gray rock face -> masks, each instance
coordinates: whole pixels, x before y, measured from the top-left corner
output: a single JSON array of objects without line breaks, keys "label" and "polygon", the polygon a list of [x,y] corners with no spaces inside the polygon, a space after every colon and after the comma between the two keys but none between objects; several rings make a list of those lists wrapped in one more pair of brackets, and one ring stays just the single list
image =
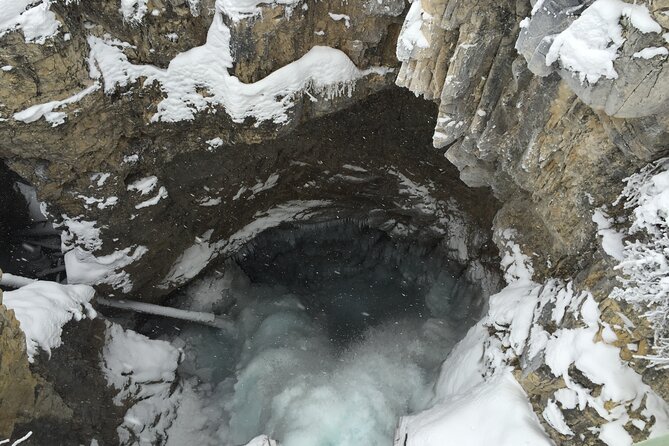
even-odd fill
[{"label": "gray rock face", "polygon": [[[602,79],[595,83],[581,82],[579,77],[559,64],[546,65],[546,57],[554,35],[568,28],[591,2],[545,0],[532,14],[531,4],[520,2],[475,3],[464,13],[459,13],[459,1],[422,0],[420,29],[429,47],[416,47],[404,58],[397,83],[441,104],[433,142],[458,169],[463,180],[472,187],[489,186],[502,204],[493,221],[494,239],[501,250],[506,241],[501,232],[512,228],[524,252],[532,259],[537,281],[549,276],[574,279],[575,286],[593,291],[602,312],[602,319],[614,327],[622,314],[635,320],[635,333],[620,333],[616,344],[625,360],[632,358],[626,344],[632,342],[647,348],[653,337],[646,320],[634,310],[607,297],[617,284],[611,260],[603,254],[591,218],[595,208],[612,203],[623,188],[622,180],[647,162],[666,155],[669,148],[667,112],[669,84],[664,80],[669,66],[666,56],[644,60],[631,56],[646,46],[663,46],[662,34],[667,32],[663,13],[669,5],[646,4],[654,20],[664,26],[661,33],[641,33],[622,20],[625,39],[614,65],[618,78]],[[516,376],[527,393],[539,418],[554,390],[562,386],[548,372],[543,358],[521,358],[516,366]],[[567,438],[545,422],[544,427],[558,445],[601,444],[586,427],[601,425],[601,419],[595,412],[567,411],[566,422],[578,434]],[[660,396],[666,394],[667,378],[658,379],[656,371],[634,363],[635,368]],[[627,430],[636,441],[647,437],[648,432],[632,428]],[[461,22],[444,21],[440,18],[460,15],[467,18]],[[458,57],[473,42],[478,46],[465,57]],[[574,328],[573,322],[563,322],[557,329]],[[488,26],[477,26],[485,15]],[[524,17],[523,30],[517,25]]]},{"label": "gray rock face", "polygon": [[[626,26],[627,38],[615,66],[620,76],[614,80],[601,79],[593,85],[583,84],[572,73],[558,67],[548,67],[545,62],[552,35],[563,31],[589,3],[546,0],[532,15],[531,6],[521,2],[497,2],[491,14],[484,3],[461,9],[460,2],[422,1],[421,6],[426,13],[421,29],[428,42],[436,42],[427,48],[417,48],[402,65],[397,83],[441,104],[434,136],[435,147],[446,148],[445,156],[458,167],[462,179],[471,187],[490,186],[504,205],[496,219],[495,228],[517,227],[538,255],[552,265],[577,264],[579,255],[590,248],[594,226],[588,217],[594,207],[613,201],[620,188],[620,181],[648,160],[655,159],[667,150],[666,88],[658,87],[654,80],[669,66],[662,57],[649,60],[626,57],[662,37],[657,33],[643,34]],[[651,99],[645,99],[649,92],[642,85],[656,84]],[[517,24],[528,15],[527,26],[521,30]],[[654,7],[652,17],[660,17],[660,8]]]},{"label": "gray rock face", "polygon": [[634,55],[645,48],[654,47],[664,47],[666,43],[661,32],[640,32],[628,18],[623,19],[623,33],[625,41],[619,51],[614,66],[617,75],[615,79],[603,78],[594,83],[581,80],[577,74],[562,66],[557,62],[549,65],[546,60],[547,53],[553,42],[553,37],[568,28],[592,2],[571,0],[547,0],[535,11],[519,34],[516,47],[527,62],[528,67],[536,76],[546,76],[556,71],[578,96],[581,100],[595,110],[604,112],[608,116],[619,118],[638,118],[656,115],[663,115],[669,112],[669,91],[659,86],[666,85],[669,81],[669,66],[666,54],[646,59]]}]

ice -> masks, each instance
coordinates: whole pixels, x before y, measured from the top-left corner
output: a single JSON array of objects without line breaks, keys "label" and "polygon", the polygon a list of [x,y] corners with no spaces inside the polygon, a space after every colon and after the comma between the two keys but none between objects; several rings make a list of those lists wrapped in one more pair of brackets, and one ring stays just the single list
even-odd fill
[{"label": "ice", "polygon": [[35,188],[21,182],[16,182],[15,187],[23,196],[28,206],[30,217],[34,222],[43,222],[47,220],[47,217],[45,213],[45,204],[37,199],[37,192]]},{"label": "ice", "polygon": [[[229,444],[244,444],[261,434],[269,434],[284,446],[347,445],[390,445],[397,418],[408,411],[423,408],[430,395],[430,377],[448,350],[457,340],[451,325],[431,319],[394,320],[371,329],[358,341],[343,350],[332,344],[327,330],[309,314],[296,298],[288,294],[281,295],[281,289],[253,286],[250,290],[252,299],[241,313],[238,325],[244,334],[236,381],[229,398]],[[212,432],[209,440],[200,443],[214,445],[218,434]],[[170,434],[180,437],[177,431]]]},{"label": "ice", "polygon": [[[300,216],[304,217],[306,211],[326,205],[330,202],[322,201],[300,201],[296,200],[285,203],[270,209],[265,212],[257,212],[254,221],[237,232],[227,239],[222,239],[214,242],[210,240],[214,231],[210,229],[194,240],[194,244],[185,250],[177,259],[166,276],[161,283],[160,287],[166,288],[173,284],[184,284],[203,270],[209,263],[223,252],[235,252],[244,244],[263,231],[276,226],[283,222],[290,221]],[[261,183],[260,188],[264,187],[265,183]]]},{"label": "ice", "polygon": [[22,330],[25,334],[29,361],[32,362],[39,349],[45,350],[49,355],[51,350],[60,346],[61,342],[62,327],[68,322],[73,319],[78,321],[86,317],[93,318],[97,315],[89,302],[96,292],[90,286],[82,285],[62,285],[54,282],[44,281],[35,281],[12,291],[5,291],[2,296],[3,304],[8,308],[13,310]]},{"label": "ice", "polygon": [[225,241],[213,242],[209,242],[214,229],[207,231],[195,239],[194,244],[188,248],[179,256],[167,275],[161,283],[160,287],[167,287],[171,284],[183,284],[194,277],[203,270],[210,261],[216,257],[225,244]]},{"label": "ice", "polygon": [[[235,318],[237,337],[230,337],[204,326],[182,325],[175,332],[175,345],[183,346],[185,358],[178,371],[185,381],[202,383],[185,390],[172,428],[167,431],[168,445],[183,444],[184,439],[195,439],[200,446],[236,445],[273,440],[284,446],[391,445],[398,417],[425,409],[431,400],[440,364],[471,323],[476,303],[440,303],[438,293],[443,301],[467,299],[453,277],[434,271],[424,272],[430,263],[415,260],[423,251],[417,247],[401,248],[373,233],[366,239],[364,225],[327,221],[320,223],[302,223],[275,228],[259,236],[237,257],[243,270],[230,261],[190,285],[175,298],[185,309],[217,313],[223,311]],[[420,300],[429,290],[435,311],[428,310]],[[481,349],[472,348],[472,362],[481,356]],[[421,290],[404,282],[427,284]],[[264,266],[268,257],[273,258],[272,267]],[[433,287],[426,286],[436,279],[441,282]],[[208,245],[211,234],[201,238]],[[298,274],[291,274],[293,262]],[[469,373],[463,379],[476,379]]]}]

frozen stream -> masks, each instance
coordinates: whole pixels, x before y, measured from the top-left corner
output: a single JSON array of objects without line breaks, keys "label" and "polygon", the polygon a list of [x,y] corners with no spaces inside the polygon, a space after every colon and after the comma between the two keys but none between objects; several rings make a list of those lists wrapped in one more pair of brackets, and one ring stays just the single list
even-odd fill
[{"label": "frozen stream", "polygon": [[253,248],[233,262],[190,285],[177,299],[183,308],[230,314],[235,320],[237,336],[194,324],[176,324],[163,320],[150,320],[142,331],[166,333],[173,345],[182,346],[186,357],[178,369],[186,384],[176,420],[168,432],[168,445],[244,445],[258,435],[265,433],[285,446],[358,446],[391,445],[398,417],[426,408],[432,395],[432,386],[442,361],[481,311],[474,289],[455,279],[453,268],[436,261],[421,260],[426,247],[399,246],[379,232],[347,225],[325,230],[276,231],[259,240]]}]

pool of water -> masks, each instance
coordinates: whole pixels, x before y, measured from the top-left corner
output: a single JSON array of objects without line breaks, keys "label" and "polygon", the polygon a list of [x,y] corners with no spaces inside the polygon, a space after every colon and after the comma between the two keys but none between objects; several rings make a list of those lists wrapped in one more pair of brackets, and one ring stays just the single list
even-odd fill
[{"label": "pool of water", "polygon": [[243,255],[195,282],[174,298],[182,308],[227,314],[234,322],[234,332],[223,332],[201,325],[150,319],[142,331],[160,333],[185,351],[179,373],[186,384],[183,399],[176,418],[168,433],[167,444],[243,445],[259,434],[267,434],[285,446],[358,446],[391,445],[398,417],[427,407],[440,364],[482,310],[474,285],[463,285],[454,266],[425,257],[426,247],[400,246],[380,233],[361,228],[339,227],[333,230],[302,231],[296,234],[279,231],[260,241]]}]

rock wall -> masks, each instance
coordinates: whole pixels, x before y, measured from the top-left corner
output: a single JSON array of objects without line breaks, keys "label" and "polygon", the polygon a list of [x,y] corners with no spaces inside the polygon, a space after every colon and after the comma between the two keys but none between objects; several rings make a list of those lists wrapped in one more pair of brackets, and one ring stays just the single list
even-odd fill
[{"label": "rock wall", "polygon": [[[644,3],[662,31],[643,32],[624,17],[615,77],[586,82],[560,60],[546,64],[554,34],[565,31],[592,2],[545,0],[531,4],[520,1],[413,0],[409,9],[399,0],[289,2],[258,4],[248,9],[231,11],[212,1],[151,0],[145,9],[120,10],[117,2],[53,2],[51,9],[59,31],[37,45],[26,30],[0,31],[0,98],[0,159],[35,186],[55,220],[62,221],[74,271],[106,293],[157,301],[257,233],[257,221],[269,225],[288,219],[344,217],[371,221],[398,236],[420,233],[430,237],[467,238],[466,246],[451,246],[455,259],[494,259],[488,227],[493,216],[494,241],[503,249],[505,229],[515,229],[515,239],[533,259],[537,281],[547,277],[574,278],[577,287],[592,290],[607,324],[621,327],[620,314],[635,321],[635,331],[615,330],[623,359],[632,359],[631,343],[643,353],[652,347],[652,331],[635,310],[607,297],[616,283],[612,260],[602,252],[592,217],[593,211],[616,200],[623,178],[669,151],[669,114],[666,57],[635,57],[644,47],[664,45],[662,34],[667,32],[667,2]],[[517,365],[516,374],[539,415],[556,383],[544,369]],[[255,103],[236,115],[209,76],[231,86],[226,92],[268,92],[279,110],[268,114]],[[323,59],[293,65],[318,45],[344,51],[321,53],[338,60],[345,82],[321,82]],[[566,418],[585,439],[575,442],[544,426],[559,444],[595,444],[586,427],[604,423],[596,414],[588,413],[583,424],[575,411]],[[657,393],[667,397],[667,378],[640,361],[632,364]],[[203,47],[208,62],[189,72],[184,54]],[[35,385],[17,355],[9,364],[24,378],[26,392]],[[18,351],[15,326],[8,322],[0,340]],[[173,84],[172,71],[193,77],[185,84]],[[426,100],[417,99],[389,87],[394,82]],[[282,72],[281,89],[266,89],[277,77]],[[165,114],[177,104],[182,115]],[[500,205],[482,187],[490,188]]]},{"label": "rock wall", "polygon": [[[14,431],[15,426],[35,420],[51,419],[57,424],[63,422],[72,416],[72,411],[55,391],[51,383],[30,369],[26,349],[26,341],[13,312],[2,305],[2,292],[0,289],[0,406],[2,410],[0,414],[0,437],[9,439]],[[26,434],[27,430],[18,429],[17,434],[21,435]]]},{"label": "rock wall", "polygon": [[[557,276],[574,282],[577,289],[590,290],[597,301],[604,321],[615,333],[613,345],[620,349],[620,356],[661,396],[667,399],[667,375],[638,357],[652,352],[653,331],[638,309],[609,297],[617,284],[616,260],[603,252],[592,218],[594,211],[605,205],[612,216],[624,217],[623,209],[611,205],[623,189],[623,180],[648,162],[666,155],[669,149],[669,102],[665,85],[669,66],[666,56],[645,59],[634,54],[647,47],[664,48],[667,34],[666,2],[643,3],[655,23],[643,33],[629,17],[621,15],[622,41],[612,68],[617,75],[597,80],[582,77],[563,61],[547,60],[556,35],[571,26],[592,2],[537,1],[531,5],[524,2],[475,2],[423,0],[414,2],[398,43],[398,55],[403,63],[396,83],[440,104],[433,142],[459,169],[462,180],[470,186],[490,186],[502,205],[494,220],[495,241],[503,251],[510,230],[534,264],[535,281]],[[591,409],[562,411],[575,436],[562,435],[541,416],[556,389],[565,387],[540,360],[532,362],[527,350],[515,365],[517,375],[547,432],[559,445],[601,444],[595,431],[587,429],[605,424],[601,414]],[[629,423],[624,428],[635,441],[648,437],[648,425],[642,430]],[[549,331],[580,327],[577,320],[566,320]],[[579,383],[597,395],[602,387],[584,378]],[[548,306],[538,320],[549,320],[554,307]]]},{"label": "rock wall", "polygon": [[[552,266],[537,265],[543,273],[577,264],[582,253],[593,248],[593,224],[589,217],[595,207],[613,202],[621,189],[621,180],[650,160],[658,158],[669,149],[667,135],[669,123],[664,88],[655,88],[651,96],[647,89],[630,85],[633,80],[644,83],[654,76],[666,76],[666,58],[632,59],[630,53],[653,43],[662,45],[661,33],[643,34],[628,26],[625,30],[627,39],[616,67],[623,71],[632,65],[635,71],[613,80],[604,79],[594,84],[582,84],[570,70],[547,67],[544,58],[537,63],[535,44],[550,41],[544,38],[564,29],[575,17],[560,2],[548,2],[533,16],[529,4],[522,2],[496,2],[491,15],[488,3],[429,1],[414,2],[414,8],[424,11],[420,26],[429,46],[409,45],[410,51],[403,49],[401,38],[398,53],[404,59],[397,82],[428,99],[437,100],[440,104],[438,121],[433,138],[435,146],[444,149],[445,156],[458,167],[462,179],[471,186],[490,186],[504,205],[497,217],[496,228],[515,227],[540,258]],[[653,97],[653,105],[638,106],[634,113],[608,113],[606,97],[613,97],[620,102],[641,104],[648,95]],[[653,3],[652,16],[659,21],[664,20],[663,7]],[[528,26],[520,33],[520,19],[531,15]],[[595,100],[605,89],[608,96]]]},{"label": "rock wall", "polygon": [[[360,109],[354,119],[340,117],[354,134],[373,133],[374,140],[345,144],[344,132],[323,143],[313,140],[319,132],[332,132],[333,121],[318,121],[306,132],[290,133],[300,124],[351,105],[392,84],[395,40],[403,19],[404,2],[315,2],[259,5],[248,11],[224,14],[215,2],[149,2],[143,14],[137,9],[125,19],[115,2],[58,2],[51,9],[61,28],[42,45],[26,41],[20,30],[3,34],[0,56],[2,82],[12,87],[0,90],[0,101],[4,104],[0,126],[0,159],[37,188],[40,199],[49,203],[49,213],[69,231],[68,247],[81,250],[66,257],[71,280],[94,282],[114,293],[133,293],[140,298],[155,299],[173,290],[176,283],[165,281],[183,254],[212,229],[210,244],[224,240],[253,221],[254,215],[286,200],[340,200],[348,210],[358,205],[356,182],[370,184],[366,193],[382,198],[397,195],[402,178],[395,176],[395,189],[375,189],[377,172],[370,170],[365,180],[346,181],[345,165],[357,162],[383,170],[409,156],[410,139],[395,143],[408,125],[422,151],[429,151],[426,138],[417,136],[420,124],[430,128],[430,107],[421,105],[408,114],[404,98],[394,92],[383,105],[376,99],[373,119],[365,118]],[[214,81],[198,79],[187,94],[170,84],[169,73],[189,51],[206,51],[212,62],[196,69],[195,77],[206,71],[234,91],[245,88],[268,89],[274,97],[250,107],[243,120],[217,102],[182,120],[153,122],[162,106],[174,100],[182,105],[178,112],[190,113],[217,93]],[[315,46],[340,48],[317,64],[306,61],[293,70],[294,63]],[[406,116],[410,120],[393,134],[375,131]],[[155,177],[151,191],[133,189],[138,180]],[[320,85],[320,79],[331,75],[329,67],[345,81]],[[422,178],[438,177],[448,164],[439,160],[432,175],[421,174]],[[311,180],[323,187],[308,189]],[[83,277],[75,277],[75,263]],[[371,199],[363,209],[371,210]]]}]

